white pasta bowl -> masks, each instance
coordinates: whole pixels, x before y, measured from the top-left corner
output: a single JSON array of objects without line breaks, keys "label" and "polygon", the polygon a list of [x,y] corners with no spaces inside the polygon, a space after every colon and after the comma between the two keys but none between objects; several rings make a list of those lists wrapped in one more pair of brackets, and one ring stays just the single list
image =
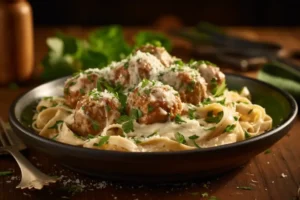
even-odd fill
[{"label": "white pasta bowl", "polygon": [[30,105],[45,96],[62,96],[64,82],[67,77],[52,81],[39,86],[22,95],[14,101],[10,108],[9,119],[11,125],[13,129],[18,135],[28,146],[54,158],[62,164],[76,171],[86,174],[97,176],[110,180],[144,182],[166,182],[187,180],[201,178],[221,173],[237,167],[245,163],[253,157],[267,149],[288,133],[297,114],[297,104],[293,97],[284,91],[258,80],[237,75],[227,74],[226,77],[228,88],[232,90],[238,90],[245,86],[248,88],[252,96],[252,101],[264,107],[273,120],[273,129],[262,134],[240,142],[214,147],[191,150],[171,152],[123,152],[91,149],[69,145],[45,138],[37,134],[30,128],[24,124],[27,116],[23,114],[30,111]]}]

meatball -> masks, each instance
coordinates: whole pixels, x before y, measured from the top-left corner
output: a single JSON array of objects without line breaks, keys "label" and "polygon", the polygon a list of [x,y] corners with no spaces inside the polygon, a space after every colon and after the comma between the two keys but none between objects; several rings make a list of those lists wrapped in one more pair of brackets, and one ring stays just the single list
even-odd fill
[{"label": "meatball", "polygon": [[173,65],[165,71],[159,75],[159,80],[164,83],[169,85],[179,92],[182,102],[190,103],[196,105],[200,103],[203,99],[207,97],[207,84],[203,78],[200,75],[198,71],[186,66],[179,64],[175,65]]},{"label": "meatball", "polygon": [[127,112],[130,113],[134,109],[138,109],[142,112],[142,116],[138,119],[138,123],[144,124],[161,123],[165,122],[169,120],[173,120],[177,114],[180,114],[182,110],[182,103],[179,96],[178,92],[168,85],[164,85],[160,82],[156,81],[150,81],[145,79],[131,92],[128,94],[127,105]]},{"label": "meatball", "polygon": [[225,76],[220,70],[218,67],[208,61],[200,61],[196,62],[196,61],[191,64],[191,67],[197,70],[198,70],[201,75],[205,80],[208,84],[210,90],[213,84],[217,83],[217,85],[221,85],[225,80]]},{"label": "meatball", "polygon": [[138,83],[144,79],[147,79],[156,80],[159,73],[164,70],[165,67],[163,66],[157,58],[150,54],[139,51],[138,51],[126,59],[121,61],[114,66],[111,71],[111,82],[115,85],[121,85],[126,89],[134,88]]},{"label": "meatball", "polygon": [[168,53],[164,47],[158,47],[148,44],[143,46],[142,46],[137,49],[138,50],[140,50],[142,52],[147,52],[151,54],[156,57],[156,58],[160,60],[160,61],[165,67],[169,67],[174,61],[174,58]]},{"label": "meatball", "polygon": [[97,82],[100,77],[105,76],[102,74],[104,74],[102,70],[96,69],[90,69],[83,72],[81,72],[68,79],[65,83],[64,88],[64,96],[66,100],[66,102],[70,107],[75,108],[77,103],[81,98],[83,96],[87,94],[93,89],[97,87]]},{"label": "meatball", "polygon": [[114,123],[120,116],[119,110],[121,105],[117,98],[113,94],[106,91],[100,92],[95,89],[90,92],[90,95],[84,96],[78,102],[74,114],[74,122],[71,126],[71,129],[78,134],[82,136],[86,136],[89,134],[96,135],[102,132],[103,129],[107,126]]}]

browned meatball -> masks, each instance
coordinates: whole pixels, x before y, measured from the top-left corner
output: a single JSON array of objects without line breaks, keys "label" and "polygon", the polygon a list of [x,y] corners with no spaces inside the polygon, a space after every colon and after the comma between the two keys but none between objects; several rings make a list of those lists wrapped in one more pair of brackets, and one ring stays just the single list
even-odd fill
[{"label": "browned meatball", "polygon": [[75,108],[77,103],[81,98],[83,96],[87,94],[93,89],[97,87],[97,81],[101,75],[101,70],[96,69],[93,69],[82,72],[70,78],[65,82],[64,89],[64,96],[66,100],[66,102],[70,107]]},{"label": "browned meatball", "polygon": [[180,114],[182,110],[182,103],[180,99],[179,94],[171,87],[167,85],[163,85],[161,82],[155,81],[143,80],[133,91],[129,93],[127,101],[127,110],[129,114],[132,109],[139,109],[142,113],[142,117],[138,118],[138,122],[144,124],[161,123],[165,122],[169,120],[173,120],[177,114]]},{"label": "browned meatball", "polygon": [[159,59],[162,64],[167,67],[169,67],[174,61],[173,57],[168,53],[164,47],[159,47],[148,44],[143,46],[142,46],[137,49],[143,52],[147,52],[153,55],[158,59]]},{"label": "browned meatball", "polygon": [[196,61],[191,64],[191,67],[197,70],[198,70],[201,75],[205,80],[208,84],[209,89],[211,89],[211,86],[217,83],[217,85],[221,85],[225,80],[225,76],[220,70],[218,67],[208,61],[200,61],[196,62]]},{"label": "browned meatball", "polygon": [[78,101],[74,114],[74,122],[71,126],[71,129],[78,134],[82,136],[86,136],[89,134],[96,135],[102,132],[103,129],[107,126],[114,123],[120,116],[119,110],[121,106],[118,100],[113,94],[106,91],[102,92],[98,92],[95,88],[89,96],[83,96],[80,101]]},{"label": "browned meatball", "polygon": [[196,105],[200,103],[207,95],[207,85],[204,79],[200,76],[199,72],[186,66],[180,65],[172,65],[172,66],[162,73],[160,75],[160,81],[171,86],[176,90],[179,92],[181,100],[184,102],[189,103]]},{"label": "browned meatball", "polygon": [[150,54],[139,51],[137,51],[126,59],[114,64],[114,67],[111,68],[111,79],[110,81],[115,85],[121,85],[125,88],[129,89],[130,88],[134,88],[138,83],[144,79],[144,78],[153,80],[157,79],[157,75],[162,71],[164,70],[164,67],[157,58]]}]

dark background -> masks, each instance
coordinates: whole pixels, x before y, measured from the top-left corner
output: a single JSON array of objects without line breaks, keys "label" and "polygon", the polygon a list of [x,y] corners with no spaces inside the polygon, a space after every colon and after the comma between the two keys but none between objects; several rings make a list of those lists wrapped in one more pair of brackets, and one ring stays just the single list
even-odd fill
[{"label": "dark background", "polygon": [[35,0],[29,0],[33,8],[35,24],[40,25],[99,25],[116,24],[138,26],[143,26],[152,25],[162,21],[165,19],[185,25],[193,25],[200,21],[207,21],[218,25],[241,26],[293,26],[300,25],[300,0],[265,0],[208,0],[204,1],[198,0],[128,0]]}]

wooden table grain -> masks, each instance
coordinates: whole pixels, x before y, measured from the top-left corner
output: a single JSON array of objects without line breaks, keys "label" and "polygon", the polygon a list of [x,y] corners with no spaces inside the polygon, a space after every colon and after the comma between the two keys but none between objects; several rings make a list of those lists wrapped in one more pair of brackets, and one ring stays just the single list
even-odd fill
[{"label": "wooden table grain", "polygon": [[[198,200],[202,199],[237,200],[294,200],[299,199],[300,169],[300,117],[298,116],[294,125],[290,132],[270,149],[267,153],[263,152],[239,168],[222,175],[205,180],[177,183],[173,185],[134,185],[127,183],[121,183],[111,182],[91,177],[80,175],[69,170],[45,155],[30,149],[22,152],[30,161],[44,172],[50,175],[62,177],[62,179],[59,183],[47,187],[40,191],[36,191],[15,189],[20,177],[20,171],[14,159],[10,156],[0,156],[0,171],[13,170],[13,176],[0,176],[0,200],[31,199],[66,199],[89,200],[97,199],[106,200],[110,199],[127,200],[148,200],[152,199],[181,200]],[[280,43],[286,50],[291,50],[300,49],[300,28],[287,29],[279,28],[258,28],[240,27],[225,29],[232,34],[255,40],[261,40]],[[45,43],[46,38],[53,35],[58,30],[80,37],[85,37],[92,28],[75,27],[53,28],[35,28],[35,45],[36,65],[39,66],[40,62],[47,50]],[[6,87],[0,87],[0,116],[7,120],[9,107],[12,101],[20,94],[35,86],[35,84],[22,85],[17,91]],[[172,38],[174,42],[174,52],[176,56],[186,59],[191,59],[193,55],[190,51],[191,45],[187,42]],[[132,40],[132,36],[139,29],[135,28],[127,28],[125,33],[128,40]],[[256,77],[256,72],[247,72],[242,75]],[[41,70],[37,66],[36,75]]]}]

